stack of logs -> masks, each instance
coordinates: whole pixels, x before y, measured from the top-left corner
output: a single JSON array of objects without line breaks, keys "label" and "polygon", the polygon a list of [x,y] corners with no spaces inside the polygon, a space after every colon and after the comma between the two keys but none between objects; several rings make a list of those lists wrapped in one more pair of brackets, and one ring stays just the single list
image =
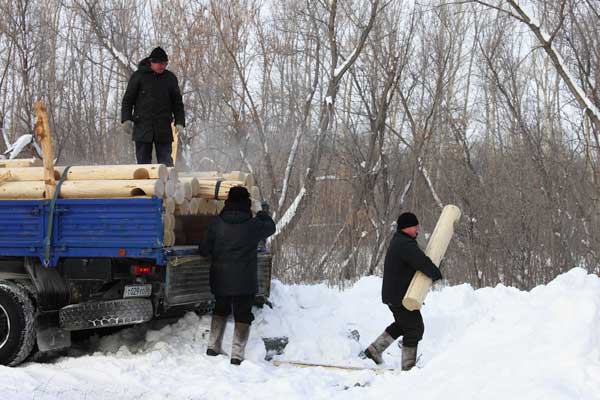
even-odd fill
[{"label": "stack of logs", "polygon": [[[164,245],[168,247],[186,240],[179,240],[175,235],[178,216],[216,216],[222,209],[230,188],[236,186],[245,186],[251,195],[254,212],[260,209],[260,193],[255,185],[252,175],[237,171],[228,173],[210,172],[191,172],[178,174],[173,168],[168,168],[162,164],[142,165],[71,166],[67,171],[59,193],[59,198],[125,198],[156,197],[163,198]],[[45,199],[44,168],[34,166],[40,164],[33,160],[0,160],[0,200],[17,199]],[[58,182],[66,167],[54,167],[54,179]]]}]

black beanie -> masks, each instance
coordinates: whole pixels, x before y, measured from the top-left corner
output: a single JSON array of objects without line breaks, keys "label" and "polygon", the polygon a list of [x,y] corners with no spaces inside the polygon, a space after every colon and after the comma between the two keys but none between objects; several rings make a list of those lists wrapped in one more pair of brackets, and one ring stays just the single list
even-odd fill
[{"label": "black beanie", "polygon": [[168,57],[165,51],[160,47],[155,47],[152,51],[149,57],[150,61],[167,62],[168,62]]},{"label": "black beanie", "polygon": [[419,225],[419,222],[415,214],[408,212],[406,212],[401,214],[398,218],[397,223],[397,228],[398,230],[414,226]]},{"label": "black beanie", "polygon": [[229,191],[227,199],[225,201],[225,208],[223,209],[244,211],[250,212],[251,208],[251,202],[250,195],[248,191],[245,187],[239,186],[233,186]]}]

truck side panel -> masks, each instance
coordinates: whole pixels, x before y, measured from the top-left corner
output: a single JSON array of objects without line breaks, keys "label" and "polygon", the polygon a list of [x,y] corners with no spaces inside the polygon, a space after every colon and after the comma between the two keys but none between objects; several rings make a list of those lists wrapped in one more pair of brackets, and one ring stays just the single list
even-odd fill
[{"label": "truck side panel", "polygon": [[[166,263],[163,248],[162,200],[157,198],[129,199],[58,199],[55,206],[50,258],[50,266],[56,266],[60,257],[79,257],[83,258],[104,257],[120,257],[153,259],[157,264],[162,265]],[[45,257],[44,239],[46,235],[50,205],[48,200],[2,200],[0,204],[0,256],[25,256],[38,257],[42,262]]]}]

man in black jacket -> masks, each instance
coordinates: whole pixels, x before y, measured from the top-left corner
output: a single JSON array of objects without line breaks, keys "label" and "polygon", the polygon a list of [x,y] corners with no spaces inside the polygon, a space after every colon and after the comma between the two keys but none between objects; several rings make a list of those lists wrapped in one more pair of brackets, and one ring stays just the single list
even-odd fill
[{"label": "man in black jacket", "polygon": [[222,341],[228,316],[233,311],[235,323],[231,357],[231,364],[239,365],[243,360],[252,322],[254,318],[251,310],[258,288],[257,263],[257,250],[259,242],[274,234],[276,229],[275,224],[266,211],[260,211],[252,218],[250,195],[244,187],[234,187],[230,189],[223,211],[209,226],[206,236],[200,250],[205,255],[211,255],[210,282],[211,291],[216,299],[213,313],[207,355],[214,356],[222,353]]},{"label": "man in black jacket", "polygon": [[417,217],[412,213],[407,212],[400,215],[397,221],[397,231],[391,241],[385,258],[382,291],[382,302],[388,305],[393,314],[395,321],[364,351],[365,355],[377,364],[383,363],[382,353],[399,337],[403,335],[402,348],[402,370],[409,370],[416,364],[417,348],[418,342],[422,339],[424,331],[423,319],[419,310],[410,311],[401,304],[413,277],[417,270],[422,272],[434,281],[441,279],[442,275],[436,265],[423,252],[418,246],[416,239],[420,227]]},{"label": "man in black jacket", "polygon": [[168,57],[166,53],[161,47],[157,47],[151,52],[150,56],[139,62],[138,69],[130,78],[122,100],[121,117],[122,124],[128,121],[133,128],[133,137],[136,147],[137,164],[152,164],[152,148],[155,144],[157,162],[173,167],[172,152],[173,137],[171,125],[174,120],[178,133],[182,135],[185,124],[185,113],[177,78],[172,72],[166,69],[168,62]]}]

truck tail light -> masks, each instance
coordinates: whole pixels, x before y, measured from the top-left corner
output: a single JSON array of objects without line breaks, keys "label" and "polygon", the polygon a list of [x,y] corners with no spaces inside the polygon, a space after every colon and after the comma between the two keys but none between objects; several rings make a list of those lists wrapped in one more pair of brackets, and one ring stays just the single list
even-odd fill
[{"label": "truck tail light", "polygon": [[132,266],[132,271],[133,275],[139,276],[140,275],[152,275],[154,272],[154,266],[150,265],[136,265]]}]

